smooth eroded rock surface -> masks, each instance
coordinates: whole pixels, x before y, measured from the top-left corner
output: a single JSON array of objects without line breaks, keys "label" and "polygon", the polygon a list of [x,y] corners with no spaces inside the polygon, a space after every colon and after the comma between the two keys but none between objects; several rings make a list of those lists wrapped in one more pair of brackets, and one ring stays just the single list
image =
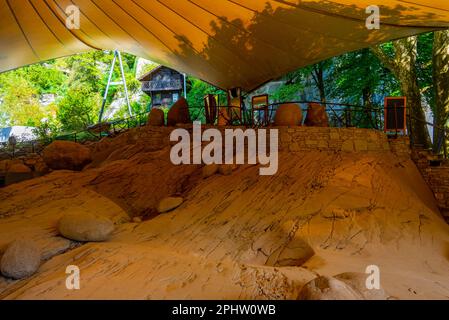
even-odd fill
[{"label": "smooth eroded rock surface", "polygon": [[32,240],[24,239],[20,239],[12,242],[8,246],[0,261],[0,268],[2,275],[9,278],[16,279],[20,279],[28,277],[34,274],[39,268],[41,260],[41,253],[39,247]]},{"label": "smooth eroded rock surface", "polygon": [[382,287],[381,285],[379,289],[372,288],[374,289],[369,289],[366,283],[368,278],[370,274],[351,272],[347,272],[335,276],[335,278],[347,284],[361,295],[362,295],[364,299],[369,300],[387,300],[389,296]]},{"label": "smooth eroded rock surface", "polygon": [[179,197],[165,197],[167,198],[163,198],[159,203],[157,210],[160,213],[162,213],[170,211],[180,206],[183,202],[183,198]]},{"label": "smooth eroded rock surface", "polygon": [[104,241],[108,239],[114,230],[114,225],[111,220],[103,216],[99,216],[92,213],[72,213],[64,215],[59,221],[58,228],[60,234],[69,239],[77,241],[91,241],[95,242]]},{"label": "smooth eroded rock surface", "polygon": [[319,276],[306,284],[302,289],[297,299],[304,300],[363,300],[362,295],[356,291],[351,287],[344,282],[339,280],[332,277],[324,276]]}]

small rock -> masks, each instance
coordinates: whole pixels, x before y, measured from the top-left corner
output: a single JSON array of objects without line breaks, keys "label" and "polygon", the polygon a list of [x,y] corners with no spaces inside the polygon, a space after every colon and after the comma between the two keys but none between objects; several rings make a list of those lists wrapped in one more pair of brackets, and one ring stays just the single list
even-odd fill
[{"label": "small rock", "polygon": [[22,279],[33,275],[39,268],[41,261],[41,253],[39,248],[32,240],[20,239],[12,242],[7,248],[1,259],[0,266],[1,273],[6,277],[14,279]]},{"label": "small rock", "polygon": [[332,277],[323,276],[319,276],[306,284],[302,289],[298,296],[298,299],[303,300],[363,300],[363,296],[357,292],[351,287],[344,282],[339,280]]},{"label": "small rock", "polygon": [[389,297],[381,286],[379,289],[368,289],[366,285],[366,281],[369,275],[370,274],[351,272],[347,272],[335,276],[335,278],[347,284],[361,295],[362,295],[364,299],[369,300],[388,300]]},{"label": "small rock", "polygon": [[69,239],[77,241],[93,241],[95,242],[104,241],[108,239],[114,230],[114,225],[112,221],[103,216],[98,216],[91,213],[71,213],[64,216],[59,220],[58,229],[61,235]]},{"label": "small rock", "polygon": [[139,217],[133,217],[132,220],[134,223],[141,223],[142,221],[143,220]]},{"label": "small rock", "polygon": [[183,202],[183,198],[179,197],[165,197],[167,198],[163,198],[159,203],[157,210],[160,213],[162,213],[170,211],[180,206]]},{"label": "small rock", "polygon": [[207,178],[217,173],[219,166],[216,164],[208,164],[210,165],[205,165],[202,169],[202,174],[203,178]]}]

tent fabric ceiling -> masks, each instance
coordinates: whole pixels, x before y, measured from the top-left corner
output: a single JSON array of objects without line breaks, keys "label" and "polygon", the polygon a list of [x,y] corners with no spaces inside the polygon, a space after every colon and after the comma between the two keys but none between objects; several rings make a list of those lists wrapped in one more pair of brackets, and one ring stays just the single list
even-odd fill
[{"label": "tent fabric ceiling", "polygon": [[[367,17],[366,8],[372,4],[372,0],[215,0],[0,0],[0,73],[25,65],[95,49],[118,50],[131,53],[195,76],[221,88],[241,87],[247,91],[297,68],[312,64],[327,58],[387,41],[442,28],[449,28],[449,0],[375,0],[381,11],[381,26],[379,30],[368,30],[365,24]],[[80,11],[80,29],[69,30],[66,26],[66,7],[76,5]]]}]

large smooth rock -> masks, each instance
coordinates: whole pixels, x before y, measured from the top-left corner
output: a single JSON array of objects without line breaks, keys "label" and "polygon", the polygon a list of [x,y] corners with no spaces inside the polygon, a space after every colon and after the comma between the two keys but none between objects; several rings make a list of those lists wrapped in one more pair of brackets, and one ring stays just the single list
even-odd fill
[{"label": "large smooth rock", "polygon": [[165,122],[164,117],[164,112],[162,109],[156,108],[152,108],[150,113],[149,116],[148,122],[147,124],[151,126],[164,126]]},{"label": "large smooth rock", "polygon": [[0,266],[1,273],[6,277],[14,279],[22,279],[33,275],[39,268],[41,261],[41,253],[39,248],[32,240],[20,239],[12,242],[7,248],[1,259]]},{"label": "large smooth rock", "polygon": [[329,125],[328,115],[324,106],[321,105],[316,103],[312,103],[308,105],[308,106],[306,118],[304,124],[307,126],[324,127],[328,127]]},{"label": "large smooth rock", "polygon": [[303,300],[363,300],[363,296],[348,285],[344,282],[340,280],[336,279],[332,277],[323,276],[319,276],[309,282],[304,286],[299,294],[298,299]]},{"label": "large smooth rock", "polygon": [[389,296],[381,286],[379,289],[368,289],[366,285],[366,281],[370,274],[351,272],[347,272],[335,276],[335,278],[347,284],[367,300],[387,300]]},{"label": "large smooth rock", "polygon": [[174,126],[177,124],[184,124],[191,123],[188,104],[185,98],[181,97],[177,102],[172,105],[168,113],[167,118],[167,125],[170,126]]},{"label": "large smooth rock", "polygon": [[71,213],[65,215],[59,220],[58,229],[61,235],[72,240],[85,242],[90,241],[95,242],[104,241],[108,239],[114,230],[114,225],[112,221],[105,217],[89,213]]},{"label": "large smooth rock", "polygon": [[302,111],[300,107],[294,103],[287,104],[283,104],[279,106],[277,110],[275,115],[274,122],[275,126],[301,126],[302,122]]},{"label": "large smooth rock", "polygon": [[32,170],[29,167],[25,165],[20,163],[15,163],[17,164],[12,164],[8,169],[5,176],[5,185],[8,185],[26,180],[34,178]]},{"label": "large smooth rock", "polygon": [[81,170],[86,165],[91,162],[92,158],[90,149],[80,144],[74,142],[68,141],[54,141],[48,146],[44,149],[43,154],[43,158],[45,162],[48,167],[54,170]]},{"label": "large smooth rock", "polygon": [[180,206],[183,202],[183,198],[179,197],[166,197],[161,200],[158,205],[157,210],[160,213],[162,213],[170,211]]}]

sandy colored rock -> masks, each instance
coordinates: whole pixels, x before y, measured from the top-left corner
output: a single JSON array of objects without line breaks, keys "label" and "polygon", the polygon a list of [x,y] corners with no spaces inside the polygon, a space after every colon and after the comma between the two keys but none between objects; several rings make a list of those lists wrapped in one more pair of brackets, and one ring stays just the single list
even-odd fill
[{"label": "sandy colored rock", "polygon": [[344,282],[339,280],[332,277],[323,276],[319,276],[308,283],[304,286],[299,294],[298,299],[301,300],[363,300],[362,295],[357,292],[351,287]]},{"label": "sandy colored rock", "polygon": [[91,213],[71,213],[63,216],[59,221],[58,226],[58,230],[62,236],[72,240],[85,242],[90,241],[95,242],[104,241],[108,239],[114,230],[114,225],[112,221],[106,217],[95,215]]},{"label": "sandy colored rock", "polygon": [[167,198],[163,198],[159,203],[157,210],[160,213],[162,213],[170,211],[180,206],[183,202],[183,198],[181,197],[165,197]]},{"label": "sandy colored rock", "polygon": [[325,107],[319,104],[315,103],[310,103],[308,106],[306,118],[304,124],[307,126],[324,127],[328,127],[329,125],[328,115]]},{"label": "sandy colored rock", "polygon": [[[182,206],[168,214],[162,214],[137,224],[128,223],[118,226],[112,241],[79,245],[61,252],[68,245],[59,243],[51,253],[59,253],[42,267],[43,271],[17,285],[0,277],[0,299],[186,299],[296,299],[303,286],[318,275],[336,275],[350,270],[362,272],[372,263],[381,266],[381,284],[389,295],[402,299],[447,299],[449,284],[447,245],[449,241],[449,228],[440,215],[434,197],[411,159],[399,160],[392,152],[352,153],[309,151],[295,153],[280,149],[278,174],[268,177],[259,176],[258,167],[243,166],[230,176],[202,179],[199,166],[175,166],[170,161],[170,145],[164,142],[173,128],[145,126],[106,140],[110,142],[94,169],[80,172],[57,171],[35,180],[0,189],[0,248],[4,247],[19,233],[31,233],[43,249],[48,240],[56,236],[55,226],[61,214],[81,209],[108,216],[122,212],[131,216],[153,213],[163,195],[186,195]],[[300,267],[294,266],[274,267],[265,265],[268,256],[289,245],[293,238],[302,238],[317,252]],[[78,265],[82,273],[81,290],[67,291],[64,285],[64,269],[71,264]],[[295,138],[297,129],[311,136],[321,128],[288,128]],[[336,146],[353,134],[353,129],[337,129],[340,137]],[[336,208],[349,214],[333,214]]]},{"label": "sandy colored rock", "polygon": [[148,121],[148,125],[153,126],[164,126],[165,122],[164,117],[164,111],[158,108],[152,108],[149,115]]},{"label": "sandy colored rock", "polygon": [[174,126],[177,124],[186,124],[191,123],[188,104],[185,98],[182,97],[172,105],[168,113],[167,118],[167,126]]},{"label": "sandy colored rock", "polygon": [[282,247],[271,255],[267,261],[266,265],[273,266],[301,266],[315,254],[313,249],[307,242],[300,238],[295,238],[284,247]]},{"label": "sandy colored rock", "polygon": [[366,281],[370,274],[351,272],[347,272],[346,273],[342,273],[333,277],[347,284],[367,300],[386,300],[390,297],[388,295],[382,287],[382,286],[378,289],[367,289]]},{"label": "sandy colored rock", "polygon": [[0,261],[0,272],[6,277],[14,279],[21,279],[26,278],[34,274],[38,269],[41,262],[41,253],[39,248],[33,241],[25,239],[14,240],[11,244],[9,244]]},{"label": "sandy colored rock", "polygon": [[6,171],[5,180],[5,185],[9,185],[15,183],[16,183],[27,180],[33,178],[33,174],[31,169],[27,166],[23,164],[19,163],[18,163],[10,165],[7,172]]},{"label": "sandy colored rock", "polygon": [[274,122],[275,126],[301,126],[302,122],[302,110],[297,104],[293,103],[289,103],[287,104],[283,104],[279,106],[277,110],[275,115]]},{"label": "sandy colored rock", "polygon": [[216,164],[211,164],[203,166],[202,171],[202,176],[203,178],[207,178],[217,173],[218,171],[219,166]]},{"label": "sandy colored rock", "polygon": [[74,142],[68,141],[54,141],[48,146],[43,150],[43,158],[45,162],[48,167],[54,170],[82,170],[84,166],[88,164],[92,160],[91,153],[90,149],[80,144]]}]

